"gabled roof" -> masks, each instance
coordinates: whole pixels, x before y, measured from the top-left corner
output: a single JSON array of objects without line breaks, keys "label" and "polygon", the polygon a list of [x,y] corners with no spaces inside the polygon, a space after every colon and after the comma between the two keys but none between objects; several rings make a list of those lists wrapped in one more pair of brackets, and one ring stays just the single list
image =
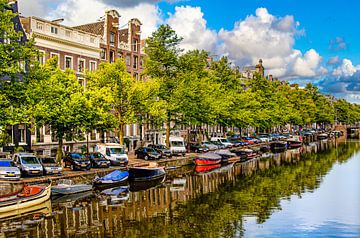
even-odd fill
[{"label": "gabled roof", "polygon": [[76,29],[81,30],[86,32],[98,35],[104,35],[104,23],[103,21],[99,21],[99,22],[92,23],[76,26],[72,28]]}]

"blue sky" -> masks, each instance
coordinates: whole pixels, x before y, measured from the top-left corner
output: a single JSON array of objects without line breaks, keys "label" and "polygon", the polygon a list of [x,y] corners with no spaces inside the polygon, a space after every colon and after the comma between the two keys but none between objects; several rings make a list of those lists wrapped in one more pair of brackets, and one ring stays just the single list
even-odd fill
[{"label": "blue sky", "polygon": [[267,74],[272,74],[281,80],[286,80],[303,85],[310,82],[318,86],[322,92],[334,95],[352,102],[360,103],[360,40],[359,19],[360,0],[329,0],[236,0],[221,1],[201,0],[18,0],[22,15],[34,15],[49,19],[64,18],[64,24],[71,26],[95,21],[104,14],[105,10],[117,9],[121,16],[121,25],[126,23],[130,18],[139,18],[143,24],[142,29],[143,37],[147,37],[161,24],[169,24],[184,40],[181,46],[186,50],[199,49],[210,51],[212,55],[220,56],[225,55],[229,57],[233,63],[241,67],[256,64],[259,58],[263,59]]}]

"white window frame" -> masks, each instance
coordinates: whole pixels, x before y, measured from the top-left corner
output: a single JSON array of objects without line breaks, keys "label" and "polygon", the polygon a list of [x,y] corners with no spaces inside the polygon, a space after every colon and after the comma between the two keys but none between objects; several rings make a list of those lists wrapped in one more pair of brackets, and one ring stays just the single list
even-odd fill
[{"label": "white window frame", "polygon": [[[42,50],[39,50],[40,55],[39,56],[39,63],[41,64],[45,64],[46,63],[46,59],[45,56],[46,52]],[[40,58],[42,58],[42,63],[40,62]]]},{"label": "white window frame", "polygon": [[66,64],[66,58],[71,58],[71,62],[70,69],[73,69],[74,64],[73,57],[74,56],[65,55],[64,58],[64,70],[66,70],[67,69]]},{"label": "white window frame", "polygon": [[[85,73],[86,67],[86,59],[80,58],[78,58],[77,72],[83,74]],[[79,70],[80,62],[84,62],[83,72],[82,72]]]},{"label": "white window frame", "polygon": [[86,82],[85,78],[81,77],[79,77],[78,80],[80,85],[85,88],[86,86]]},{"label": "white window frame", "polygon": [[59,53],[51,52],[50,53],[50,58],[54,57],[52,56],[54,55],[58,56],[58,64],[60,67],[60,62],[61,58],[60,60],[60,54]]},{"label": "white window frame", "polygon": [[[97,61],[91,60],[89,60],[89,71],[92,72],[96,71],[97,69]],[[95,65],[94,71],[93,69],[92,71],[91,65],[93,62]]]},{"label": "white window frame", "polygon": [[36,24],[36,29],[42,31],[43,31],[44,27],[44,24],[41,22],[37,21]]},{"label": "white window frame", "polygon": [[[59,32],[59,28],[55,26],[50,26],[50,31],[53,35],[54,34],[58,35]],[[53,31],[54,28],[54,33]]]}]

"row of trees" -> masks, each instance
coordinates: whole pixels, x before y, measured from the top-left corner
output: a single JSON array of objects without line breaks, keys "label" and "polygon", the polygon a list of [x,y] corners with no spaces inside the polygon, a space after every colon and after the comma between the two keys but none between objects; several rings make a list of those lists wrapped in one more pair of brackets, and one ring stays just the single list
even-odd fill
[{"label": "row of trees", "polygon": [[[184,52],[178,47],[182,39],[167,25],[163,25],[147,39],[145,67],[143,74],[144,80],[136,80],[128,74],[123,60],[119,59],[114,63],[101,63],[97,71],[86,73],[86,88],[81,86],[74,71],[70,70],[63,71],[58,68],[57,59],[52,57],[45,65],[40,65],[36,58],[37,53],[31,40],[25,46],[18,41],[19,34],[14,31],[10,20],[14,15],[0,9],[0,38],[6,38],[8,43],[0,45],[0,77],[7,78],[0,83],[0,128],[21,123],[30,123],[36,127],[50,125],[52,131],[59,141],[58,157],[61,157],[62,142],[64,138],[82,138],[92,130],[108,130],[114,128],[118,128],[120,143],[124,141],[123,131],[126,124],[135,123],[145,123],[144,118],[151,118],[151,123],[165,125],[168,144],[171,129],[180,125],[192,125],[199,126],[204,124],[243,128],[256,127],[262,130],[267,130],[275,126],[290,124],[295,125],[305,125],[313,123],[332,123],[336,120],[351,123],[360,120],[360,107],[343,100],[333,100],[321,94],[317,88],[309,84],[304,89],[290,87],[288,83],[279,81],[270,81],[258,75],[253,79],[244,79],[238,71],[231,66],[231,62],[225,56],[218,60],[209,62],[209,52],[196,50]],[[22,70],[20,62],[27,62],[28,70],[20,82],[18,77]],[[0,137],[5,144],[5,137]]]}]

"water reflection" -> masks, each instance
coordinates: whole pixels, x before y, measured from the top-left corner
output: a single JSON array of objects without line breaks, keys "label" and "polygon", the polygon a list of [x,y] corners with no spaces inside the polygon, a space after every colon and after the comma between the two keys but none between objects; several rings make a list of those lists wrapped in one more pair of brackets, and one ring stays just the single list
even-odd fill
[{"label": "water reflection", "polygon": [[[69,237],[85,235],[95,237],[230,237],[274,235],[274,231],[283,236],[296,234],[287,232],[284,227],[307,235],[306,229],[299,229],[300,225],[306,228],[312,228],[310,223],[303,222],[297,227],[291,227],[291,224],[297,224],[296,209],[304,210],[300,203],[305,198],[309,197],[306,204],[317,206],[310,198],[319,187],[325,186],[324,177],[333,168],[347,168],[346,163],[352,155],[360,149],[360,143],[341,144],[336,146],[332,143],[314,143],[303,148],[292,150],[270,156],[268,155],[258,159],[203,171],[197,171],[195,167],[184,167],[179,171],[173,171],[168,174],[165,181],[158,181],[150,186],[146,184],[132,184],[127,188],[116,188],[97,194],[85,194],[70,198],[66,198],[62,201],[53,201],[50,211],[37,215],[38,219],[34,219],[34,214],[24,217],[18,217],[1,222],[1,234],[7,237],[19,235],[33,237]],[[356,234],[360,226],[360,220],[355,221],[351,224],[343,219],[335,221],[325,221],[322,232],[332,232],[328,225],[337,223],[343,226],[348,224],[343,234]],[[358,186],[349,191],[341,191],[348,197],[359,198]],[[289,211],[281,216],[280,210],[288,208],[291,204],[297,204],[293,213]],[[333,209],[329,209],[329,214],[334,214],[343,205],[334,203]],[[27,222],[35,222],[29,227],[15,224],[23,224]],[[360,167],[353,168],[352,173],[359,174]],[[313,217],[313,214],[302,214],[302,218]],[[326,205],[327,198],[319,195]],[[351,204],[359,209],[359,204]],[[359,160],[359,156],[350,160]],[[322,229],[320,225],[315,230]],[[8,229],[15,226],[15,230]],[[349,195],[351,191],[356,194]],[[303,221],[311,221],[310,218]]]}]

